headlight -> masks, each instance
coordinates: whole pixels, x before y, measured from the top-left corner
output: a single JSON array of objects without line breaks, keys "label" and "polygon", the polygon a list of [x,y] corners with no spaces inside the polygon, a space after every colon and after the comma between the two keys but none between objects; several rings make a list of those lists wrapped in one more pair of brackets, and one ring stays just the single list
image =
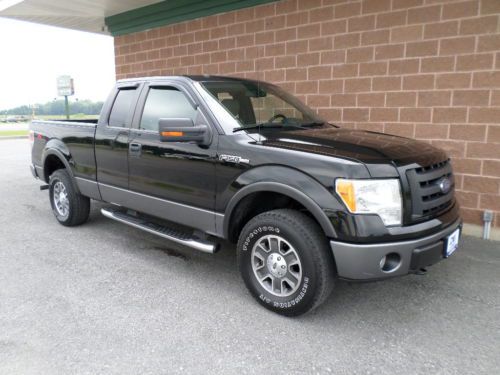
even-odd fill
[{"label": "headlight", "polygon": [[401,225],[402,203],[399,181],[397,179],[371,180],[337,179],[335,182],[335,190],[351,213],[366,214],[378,214],[386,226],[393,225]]}]

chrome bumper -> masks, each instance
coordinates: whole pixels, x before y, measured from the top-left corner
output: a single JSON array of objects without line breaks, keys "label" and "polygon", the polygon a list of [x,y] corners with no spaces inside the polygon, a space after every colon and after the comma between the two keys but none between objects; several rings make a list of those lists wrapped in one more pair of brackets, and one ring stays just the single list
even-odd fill
[{"label": "chrome bumper", "polygon": [[[403,275],[417,271],[421,268],[431,265],[439,261],[443,258],[445,242],[444,239],[455,230],[462,225],[461,219],[457,219],[452,225],[432,235],[414,240],[387,243],[367,244],[356,244],[334,241],[330,241],[330,244],[336,264],[338,275],[340,278],[352,280],[374,280]],[[384,271],[381,266],[382,260],[389,254],[393,254],[394,259],[399,259],[398,264],[391,269]]]}]

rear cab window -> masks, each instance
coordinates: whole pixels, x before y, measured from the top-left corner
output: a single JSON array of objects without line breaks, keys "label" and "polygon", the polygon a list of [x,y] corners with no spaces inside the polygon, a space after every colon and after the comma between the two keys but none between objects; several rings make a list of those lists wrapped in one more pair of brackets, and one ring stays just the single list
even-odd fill
[{"label": "rear cab window", "polygon": [[123,88],[119,90],[115,99],[110,113],[108,122],[108,126],[113,127],[128,127],[128,120],[132,110],[135,106],[137,89],[135,88]]}]

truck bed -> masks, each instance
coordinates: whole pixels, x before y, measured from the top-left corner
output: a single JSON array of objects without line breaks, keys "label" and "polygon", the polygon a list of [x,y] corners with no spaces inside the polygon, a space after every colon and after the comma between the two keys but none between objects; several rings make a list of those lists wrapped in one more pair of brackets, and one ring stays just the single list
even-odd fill
[{"label": "truck bed", "polygon": [[32,121],[30,125],[30,129],[34,134],[34,140],[32,154],[32,159],[35,166],[41,169],[46,155],[43,155],[44,148],[54,148],[67,155],[72,155],[71,164],[73,173],[75,177],[81,177],[96,180],[95,147],[94,137],[98,119],[91,119],[89,120],[46,120],[48,121],[36,120]]}]

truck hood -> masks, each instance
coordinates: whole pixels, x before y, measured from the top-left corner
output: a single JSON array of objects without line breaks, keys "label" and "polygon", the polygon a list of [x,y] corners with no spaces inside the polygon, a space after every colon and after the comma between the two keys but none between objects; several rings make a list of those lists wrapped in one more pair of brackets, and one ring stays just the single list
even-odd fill
[{"label": "truck hood", "polygon": [[375,132],[328,127],[304,130],[270,131],[262,131],[262,145],[266,146],[306,152],[343,158],[367,164],[391,164],[398,167],[416,163],[422,166],[426,166],[440,162],[447,158],[445,152],[427,143],[407,138]]}]

